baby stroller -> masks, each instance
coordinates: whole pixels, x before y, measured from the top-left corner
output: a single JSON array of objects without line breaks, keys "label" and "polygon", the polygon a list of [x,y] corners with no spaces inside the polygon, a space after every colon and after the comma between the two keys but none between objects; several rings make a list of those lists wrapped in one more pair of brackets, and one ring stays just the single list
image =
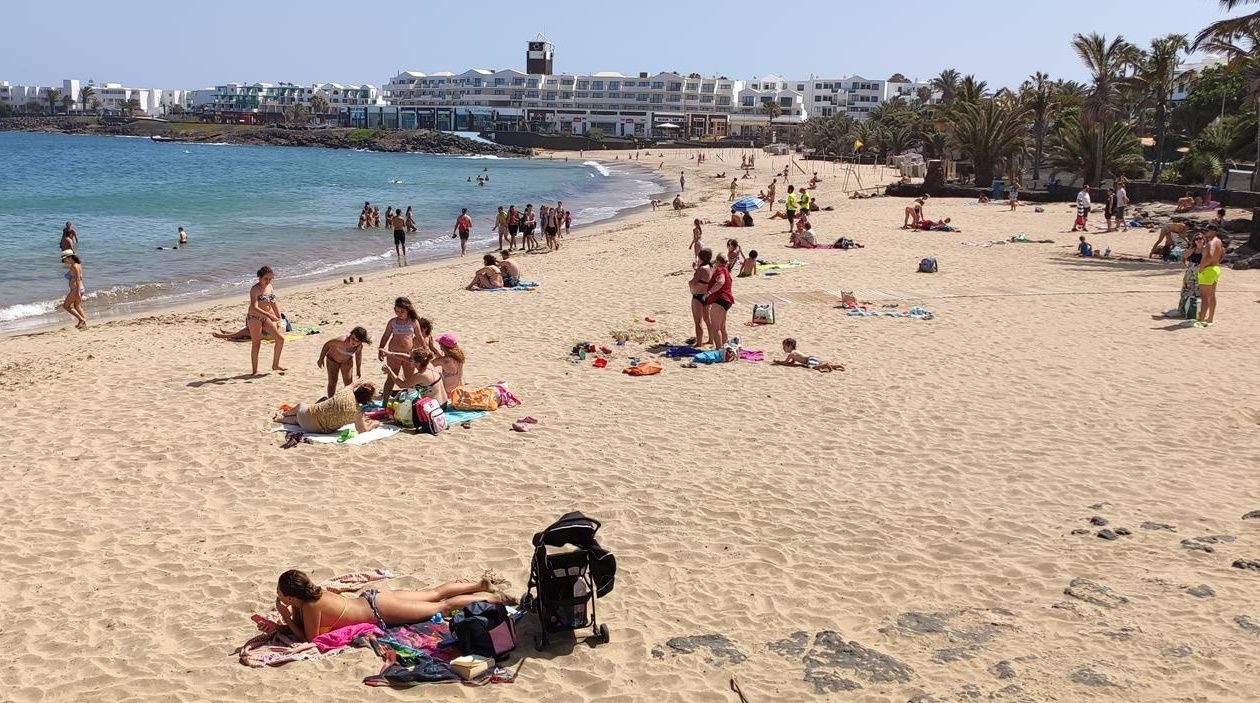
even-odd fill
[{"label": "baby stroller", "polygon": [[539,633],[535,638],[536,649],[541,650],[549,644],[549,635],[590,627],[592,631],[589,639],[594,644],[609,642],[608,626],[598,624],[595,609],[595,600],[610,593],[614,584],[616,568],[615,556],[600,546],[595,537],[602,523],[579,512],[570,512],[533,537],[534,552],[527,591],[521,600],[521,609],[539,616]]}]

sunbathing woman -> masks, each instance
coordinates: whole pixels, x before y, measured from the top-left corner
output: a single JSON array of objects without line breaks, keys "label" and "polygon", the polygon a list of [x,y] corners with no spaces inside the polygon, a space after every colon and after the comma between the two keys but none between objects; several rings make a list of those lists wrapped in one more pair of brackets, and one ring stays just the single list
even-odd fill
[{"label": "sunbathing woman", "polygon": [[443,377],[441,369],[433,364],[435,358],[428,349],[413,349],[409,355],[412,370],[404,377],[400,377],[387,365],[383,365],[382,369],[391,383],[401,389],[413,388],[419,391],[422,397],[431,397],[444,407],[449,399],[442,383]]},{"label": "sunbathing woman", "polygon": [[816,357],[807,355],[797,349],[797,341],[793,338],[785,338],[782,343],[782,348],[786,355],[785,359],[773,361],[772,365],[791,366],[799,366],[823,372],[829,372],[834,370],[845,371],[845,366],[838,364],[825,363]]},{"label": "sunbathing woman", "polygon": [[501,592],[488,573],[480,582],[452,581],[424,591],[399,591],[368,589],[357,597],[349,597],[315,585],[305,573],[291,569],[280,576],[277,586],[276,608],[285,624],[299,641],[309,641],[317,636],[339,628],[357,624],[374,624],[383,629],[389,626],[427,621],[439,613],[448,614],[475,602],[483,601],[514,605],[514,599]]},{"label": "sunbathing woman", "polygon": [[[411,371],[407,356],[413,348],[422,348],[426,340],[421,328],[420,319],[408,297],[398,297],[394,304],[394,316],[389,319],[378,346],[378,359],[384,361],[396,373],[404,374]],[[388,398],[393,389],[391,381],[387,380],[383,389],[383,396]],[[387,354],[387,352],[396,352],[401,354]]]},{"label": "sunbathing woman", "polygon": [[320,433],[331,433],[336,432],[345,425],[353,423],[358,433],[364,433],[378,426],[377,422],[365,418],[362,407],[374,398],[376,391],[375,385],[366,381],[358,381],[345,387],[330,397],[312,404],[300,403],[291,406],[273,416],[273,422],[298,425],[303,432]]},{"label": "sunbathing woman", "polygon": [[1178,213],[1191,211],[1195,207],[1196,199],[1191,191],[1187,191],[1184,196],[1178,199],[1174,212]]},{"label": "sunbathing woman", "polygon": [[454,335],[446,332],[437,338],[438,348],[435,363],[441,369],[444,388],[448,398],[453,391],[464,383],[463,376],[465,361],[465,356]]},{"label": "sunbathing woman", "polygon": [[362,354],[363,346],[371,343],[366,329],[358,325],[345,335],[331,339],[323,345],[316,365],[326,369],[328,377],[326,395],[330,397],[335,394],[339,374],[344,385],[349,386],[354,378],[361,376]]}]

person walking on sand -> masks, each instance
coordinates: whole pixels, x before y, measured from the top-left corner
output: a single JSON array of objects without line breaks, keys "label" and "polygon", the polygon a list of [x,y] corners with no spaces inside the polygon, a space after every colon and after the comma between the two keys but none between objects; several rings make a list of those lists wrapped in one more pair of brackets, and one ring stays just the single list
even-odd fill
[{"label": "person walking on sand", "polygon": [[680,190],[685,191],[685,172],[680,172],[680,180],[679,178],[680,186]]},{"label": "person walking on sand", "polygon": [[1116,200],[1113,214],[1118,222],[1120,231],[1128,231],[1128,226],[1126,220],[1126,209],[1129,203],[1126,186],[1126,181],[1122,175],[1116,182]]},{"label": "person walking on sand", "polygon": [[732,202],[736,199],[736,195],[738,184],[738,179],[733,178],[729,187],[730,193],[728,202]]},{"label": "person walking on sand", "polygon": [[251,369],[254,376],[258,375],[259,354],[264,330],[271,336],[274,344],[272,370],[282,372],[287,370],[279,365],[285,343],[283,330],[278,327],[283,318],[272,285],[275,272],[268,266],[263,266],[257,272],[257,281],[250,289],[250,298],[246,318],[251,340]]},{"label": "person walking on sand", "polygon": [[1076,202],[1077,213],[1072,232],[1087,230],[1087,221],[1091,206],[1090,191],[1090,186],[1086,183],[1082,188],[1077,197]]},{"label": "person walking on sand", "polygon": [[1009,205],[1011,213],[1015,211],[1019,201],[1019,196],[1021,185],[1017,178],[1013,181],[1009,191]]},{"label": "person walking on sand", "polygon": [[498,234],[498,248],[501,249],[504,247],[504,243],[508,236],[507,221],[507,214],[503,206],[499,205],[497,211],[494,227],[494,231]]},{"label": "person walking on sand", "polygon": [[467,243],[472,229],[472,221],[468,214],[467,208],[461,208],[461,214],[456,220],[453,233],[452,238],[458,236],[460,240],[461,256],[466,254]]},{"label": "person walking on sand", "polygon": [[1221,276],[1221,263],[1225,249],[1217,235],[1217,226],[1209,223],[1203,232],[1202,255],[1197,279],[1201,301],[1195,326],[1204,328],[1213,326],[1216,306],[1216,288]]},{"label": "person walking on sand", "polygon": [[87,328],[87,320],[83,305],[83,299],[85,292],[82,263],[79,257],[70,249],[64,249],[61,254],[61,262],[68,269],[64,276],[68,283],[68,292],[64,299],[62,307],[77,320],[76,329],[82,330]]},{"label": "person walking on sand", "polygon": [[517,209],[515,205],[511,205],[508,210],[507,215],[507,224],[510,241],[509,250],[516,250],[517,246],[517,236],[520,230],[521,220],[521,213]]},{"label": "person walking on sand", "polygon": [[702,223],[701,219],[697,218],[693,220],[693,237],[689,246],[695,256],[699,256],[700,252],[704,247],[702,240]]}]

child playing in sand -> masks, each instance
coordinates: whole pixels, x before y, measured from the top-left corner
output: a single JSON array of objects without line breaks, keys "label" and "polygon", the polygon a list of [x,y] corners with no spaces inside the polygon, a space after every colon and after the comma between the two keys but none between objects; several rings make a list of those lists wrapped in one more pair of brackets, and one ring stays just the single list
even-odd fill
[{"label": "child playing in sand", "polygon": [[772,362],[773,365],[790,366],[799,366],[823,372],[830,372],[835,370],[844,371],[845,367],[839,364],[826,363],[816,357],[807,355],[797,349],[797,341],[793,338],[785,338],[782,343],[782,348],[786,355],[785,359]]},{"label": "child playing in sand", "polygon": [[750,250],[747,258],[743,260],[737,277],[750,277],[757,274],[758,252],[755,250]]},{"label": "child playing in sand", "polygon": [[1079,255],[1083,257],[1090,257],[1094,256],[1092,247],[1086,240],[1086,236],[1081,235],[1079,239],[1078,250]]}]

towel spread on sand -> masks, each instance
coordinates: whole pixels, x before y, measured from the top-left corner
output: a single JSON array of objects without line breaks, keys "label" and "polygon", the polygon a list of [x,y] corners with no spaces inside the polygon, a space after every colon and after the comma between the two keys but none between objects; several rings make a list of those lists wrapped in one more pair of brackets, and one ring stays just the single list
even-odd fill
[{"label": "towel spread on sand", "polygon": [[487,415],[488,411],[470,411],[451,409],[444,409],[444,416],[448,425],[454,425],[472,421]]},{"label": "towel spread on sand", "polygon": [[794,260],[784,263],[778,263],[772,262],[762,263],[758,263],[756,267],[757,271],[782,270],[804,267],[807,263]]},{"label": "towel spread on sand", "polygon": [[878,311],[880,310],[869,310],[862,308],[847,309],[847,315],[855,317],[878,317],[905,318],[925,320],[929,320],[933,319],[933,314],[925,308],[919,306],[915,306],[906,311],[892,310]]},{"label": "towel spread on sand", "polygon": [[401,431],[401,427],[390,425],[381,425],[365,433],[355,434],[344,442],[338,442],[342,432],[354,430],[354,424],[347,424],[334,433],[315,433],[305,432],[296,424],[281,424],[272,426],[268,431],[273,432],[281,432],[302,433],[304,440],[316,443],[338,443],[348,445],[360,445],[391,436]]},{"label": "towel spread on sand", "polygon": [[496,288],[482,289],[478,288],[473,290],[485,292],[511,292],[532,291],[540,285],[538,282],[525,281],[521,281],[517,286]]}]

